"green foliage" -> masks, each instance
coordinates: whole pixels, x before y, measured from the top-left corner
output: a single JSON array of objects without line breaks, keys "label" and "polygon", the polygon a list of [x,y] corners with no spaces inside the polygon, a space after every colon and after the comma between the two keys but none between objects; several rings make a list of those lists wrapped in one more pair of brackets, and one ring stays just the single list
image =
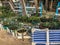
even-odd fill
[{"label": "green foliage", "polygon": [[35,16],[31,16],[33,17],[29,17],[29,21],[32,23],[36,24],[40,22],[40,18]]},{"label": "green foliage", "polygon": [[14,25],[10,25],[8,26],[10,30],[14,30],[18,29],[18,26]]},{"label": "green foliage", "polygon": [[[55,22],[59,22],[59,20],[54,16],[49,17],[51,16],[48,17],[50,18],[46,18],[45,16],[40,18],[41,22],[50,22],[54,21]],[[55,20],[55,18],[56,18],[56,19]]]},{"label": "green foliage", "polygon": [[[41,24],[40,27],[40,29],[42,25],[43,28],[55,29],[60,29],[60,22],[58,18],[58,16],[55,20],[55,16],[54,16],[47,18],[44,16],[45,17],[41,17],[40,19],[42,23],[39,24]],[[59,18],[60,18],[60,17],[59,16]]]},{"label": "green foliage", "polygon": [[60,22],[56,22],[52,21],[53,22],[45,22],[40,26],[46,27],[44,28],[55,29],[60,29]]},{"label": "green foliage", "polygon": [[2,12],[2,15],[0,15],[1,18],[7,18],[15,16],[15,13],[9,8],[11,7],[3,6],[1,7],[0,8],[0,12]]},{"label": "green foliage", "polygon": [[25,16],[22,16],[16,19],[21,22],[34,23],[32,22],[36,23],[40,22],[40,17],[33,16],[29,17]]}]

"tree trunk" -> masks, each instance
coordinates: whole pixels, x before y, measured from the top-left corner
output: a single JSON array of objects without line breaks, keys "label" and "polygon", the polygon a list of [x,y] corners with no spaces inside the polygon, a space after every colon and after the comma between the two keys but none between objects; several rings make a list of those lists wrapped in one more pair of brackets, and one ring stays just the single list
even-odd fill
[{"label": "tree trunk", "polygon": [[23,12],[22,10],[22,15],[26,15],[26,10],[25,5],[26,7],[25,2],[24,0],[20,0],[21,6],[22,4],[22,8]]},{"label": "tree trunk", "polygon": [[2,1],[0,1],[0,6],[2,6]]},{"label": "tree trunk", "polygon": [[15,10],[14,7],[13,1],[11,0],[9,0],[9,2],[10,6],[13,11]]},{"label": "tree trunk", "polygon": [[51,12],[52,10],[52,2],[53,4],[52,0],[51,0],[50,9]]},{"label": "tree trunk", "polygon": [[46,0],[45,6],[46,10],[47,13],[48,5],[48,0]]},{"label": "tree trunk", "polygon": [[40,12],[38,10],[39,6],[38,8],[38,4],[37,0],[34,0],[35,5],[36,9],[36,13]]}]

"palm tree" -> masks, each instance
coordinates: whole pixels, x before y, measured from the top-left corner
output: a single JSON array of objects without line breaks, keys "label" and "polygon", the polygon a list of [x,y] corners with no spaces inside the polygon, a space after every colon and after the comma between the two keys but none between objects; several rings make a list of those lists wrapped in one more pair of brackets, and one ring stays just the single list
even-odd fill
[{"label": "palm tree", "polygon": [[0,6],[2,6],[2,2],[0,0]]},{"label": "palm tree", "polygon": [[22,11],[23,9],[22,15],[26,15],[26,13],[25,2],[24,0],[20,0],[20,2],[22,6]]},{"label": "palm tree", "polygon": [[1,2],[2,4],[4,0],[0,0]]},{"label": "palm tree", "polygon": [[14,11],[14,5],[12,0],[9,0],[9,4],[12,10]]},{"label": "palm tree", "polygon": [[46,0],[45,7],[46,5],[46,11],[47,13],[48,4],[48,0]]},{"label": "palm tree", "polygon": [[53,0],[51,0],[50,10],[51,12],[52,8]]},{"label": "palm tree", "polygon": [[34,0],[35,5],[36,9],[36,13],[38,13],[38,1],[36,0]]}]

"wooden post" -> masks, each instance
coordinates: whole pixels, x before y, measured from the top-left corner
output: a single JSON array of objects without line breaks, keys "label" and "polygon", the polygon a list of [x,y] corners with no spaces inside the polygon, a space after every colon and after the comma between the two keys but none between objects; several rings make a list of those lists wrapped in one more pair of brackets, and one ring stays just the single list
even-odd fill
[{"label": "wooden post", "polygon": [[46,33],[47,31],[46,36],[47,41],[46,45],[49,45],[49,31],[47,27],[46,31],[47,29]]}]

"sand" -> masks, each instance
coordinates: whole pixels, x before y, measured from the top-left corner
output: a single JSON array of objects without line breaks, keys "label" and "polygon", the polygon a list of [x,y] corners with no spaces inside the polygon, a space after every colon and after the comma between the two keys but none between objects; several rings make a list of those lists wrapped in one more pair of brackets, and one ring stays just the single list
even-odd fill
[{"label": "sand", "polygon": [[2,30],[2,32],[0,29],[0,45],[31,45],[31,41],[28,39],[26,39],[23,41],[14,37],[6,32],[7,31]]}]

